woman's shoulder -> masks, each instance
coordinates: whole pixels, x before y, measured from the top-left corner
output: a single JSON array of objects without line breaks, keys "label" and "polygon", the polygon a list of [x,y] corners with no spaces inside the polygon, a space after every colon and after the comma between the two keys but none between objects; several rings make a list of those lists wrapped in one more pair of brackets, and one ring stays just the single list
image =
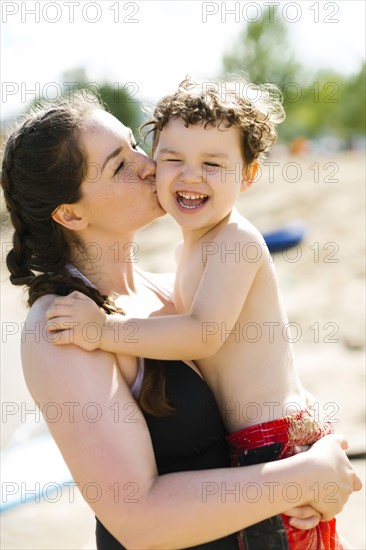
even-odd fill
[{"label": "woman's shoulder", "polygon": [[51,341],[47,334],[46,325],[47,320],[46,315],[48,309],[56,295],[44,295],[36,300],[31,306],[27,315],[25,321],[22,325],[21,346],[23,364],[29,353],[34,354],[41,352],[41,353],[45,353],[45,349],[49,345],[51,345]]},{"label": "woman's shoulder", "polygon": [[46,321],[46,316],[45,318],[46,313],[52,302],[57,296],[53,294],[48,294],[39,298],[34,302],[30,308],[25,321],[26,324],[36,321],[40,322],[44,324]]},{"label": "woman's shoulder", "polygon": [[21,353],[23,373],[28,388],[33,397],[39,400],[40,395],[39,391],[47,377],[45,372],[50,370],[49,367],[58,363],[59,358],[63,350],[55,348],[47,332],[46,325],[46,313],[56,295],[44,295],[36,300],[30,308],[28,314],[22,327],[21,342]]},{"label": "woman's shoulder", "polygon": [[47,324],[46,313],[56,295],[46,295],[36,300],[31,307],[22,328],[21,343],[21,355],[23,372],[28,389],[36,401],[41,401],[52,393],[56,396],[62,388],[80,382],[82,372],[89,372],[94,365],[109,364],[114,363],[114,356],[100,350],[92,352],[87,352],[73,345],[55,345],[54,340],[58,335],[51,336],[47,331],[46,322]]}]

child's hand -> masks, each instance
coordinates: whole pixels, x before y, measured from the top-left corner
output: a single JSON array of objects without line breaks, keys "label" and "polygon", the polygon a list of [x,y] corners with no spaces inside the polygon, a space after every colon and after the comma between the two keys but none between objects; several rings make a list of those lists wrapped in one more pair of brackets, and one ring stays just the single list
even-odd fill
[{"label": "child's hand", "polygon": [[92,351],[98,348],[102,335],[103,328],[106,322],[106,314],[97,305],[94,301],[82,293],[75,291],[64,297],[59,297],[54,300],[46,313],[47,322],[46,327],[47,332],[53,343],[60,345],[72,343],[87,351]]}]

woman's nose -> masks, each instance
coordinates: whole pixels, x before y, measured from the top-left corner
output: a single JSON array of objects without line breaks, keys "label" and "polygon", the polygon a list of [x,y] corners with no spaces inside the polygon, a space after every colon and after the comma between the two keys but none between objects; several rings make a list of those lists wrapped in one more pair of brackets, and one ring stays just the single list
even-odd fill
[{"label": "woman's nose", "polygon": [[142,180],[147,179],[153,178],[155,177],[156,167],[155,162],[149,157],[143,153],[140,154],[139,165],[139,176]]}]

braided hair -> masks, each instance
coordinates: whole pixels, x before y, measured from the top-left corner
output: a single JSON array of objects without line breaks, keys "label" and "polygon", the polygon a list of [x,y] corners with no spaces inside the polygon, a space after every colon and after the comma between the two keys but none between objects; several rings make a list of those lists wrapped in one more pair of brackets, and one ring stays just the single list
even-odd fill
[{"label": "braided hair", "polygon": [[66,265],[72,262],[70,242],[74,242],[82,251],[82,245],[72,233],[67,240],[64,230],[51,216],[60,204],[77,202],[81,197],[81,183],[86,175],[86,161],[78,141],[79,133],[90,111],[103,108],[98,98],[85,90],[74,93],[72,98],[65,97],[53,102],[41,102],[28,113],[10,135],[4,149],[1,177],[1,183],[14,232],[12,241],[13,247],[7,255],[6,261],[11,283],[15,285],[27,285],[29,293],[28,303],[29,307],[41,296],[52,293],[66,295],[77,289],[91,298],[108,312],[116,311],[112,299],[103,295],[95,288],[89,285],[82,279],[70,273]]}]

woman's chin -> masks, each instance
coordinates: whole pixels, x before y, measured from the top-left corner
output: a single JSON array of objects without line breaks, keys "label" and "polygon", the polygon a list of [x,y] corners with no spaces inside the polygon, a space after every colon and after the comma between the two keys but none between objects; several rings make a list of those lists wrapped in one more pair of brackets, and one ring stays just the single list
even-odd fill
[{"label": "woman's chin", "polygon": [[158,203],[152,207],[150,213],[149,218],[144,225],[144,226],[148,225],[153,222],[157,219],[166,215],[168,213],[161,207],[160,203],[156,202]]},{"label": "woman's chin", "polygon": [[164,208],[159,201],[158,197],[157,196],[156,194],[157,203],[158,205],[159,213],[156,215],[160,217],[165,215],[166,213],[167,215],[167,211]]},{"label": "woman's chin", "polygon": [[168,213],[163,209],[164,208],[160,206],[159,208],[159,212],[157,213],[157,217],[161,217],[166,215]]}]

